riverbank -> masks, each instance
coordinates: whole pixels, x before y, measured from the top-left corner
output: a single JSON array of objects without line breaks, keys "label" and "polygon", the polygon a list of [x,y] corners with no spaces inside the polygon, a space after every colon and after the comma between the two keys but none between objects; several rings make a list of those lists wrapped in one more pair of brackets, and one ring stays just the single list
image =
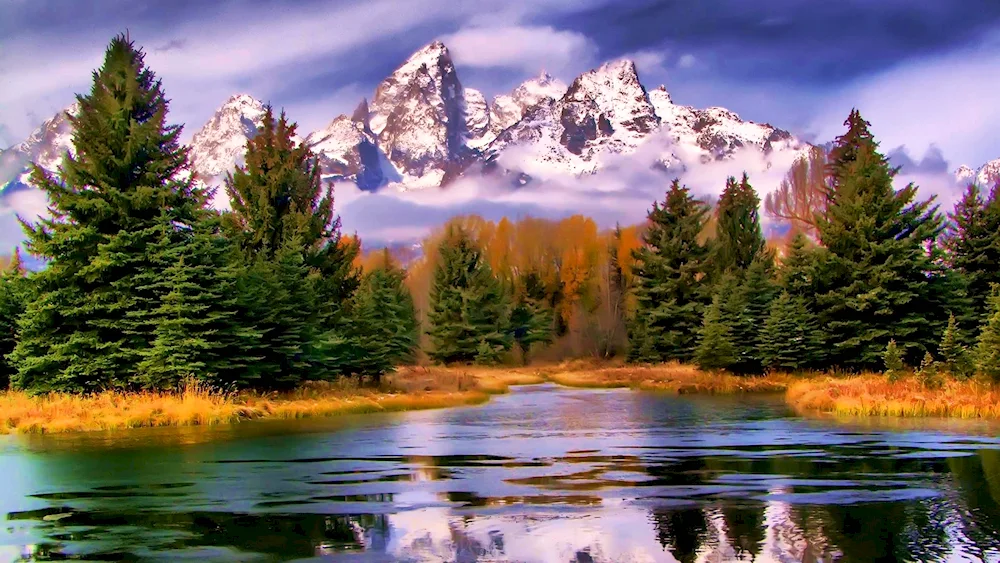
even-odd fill
[{"label": "riverbank", "polygon": [[230,424],[253,419],[289,419],[337,415],[429,409],[486,403],[490,395],[507,392],[510,385],[541,383],[545,379],[527,370],[404,368],[388,377],[377,387],[363,387],[351,382],[337,383],[310,383],[292,392],[268,394],[248,393],[220,393],[192,383],[179,392],[156,392],[134,393],[106,392],[85,396],[57,394],[41,397],[33,397],[17,392],[0,393],[0,433],[50,433],[110,430],[150,427]]},{"label": "riverbank", "polygon": [[849,416],[918,417],[945,417],[971,419],[1000,419],[1000,387],[993,384],[975,380],[958,381],[954,380],[943,381],[941,387],[930,389],[925,387],[916,377],[910,376],[891,382],[882,374],[865,374],[857,376],[841,378],[818,377],[799,380],[790,385],[786,393],[786,402],[801,413],[818,412]]},{"label": "riverbank", "polygon": [[86,396],[57,394],[35,398],[19,392],[0,393],[0,433],[50,433],[110,430],[147,427],[215,425],[258,419],[287,419],[441,408],[480,404],[488,401],[491,395],[508,392],[510,386],[550,382],[574,388],[622,388],[678,394],[784,393],[785,401],[802,414],[826,413],[847,416],[931,417],[1000,419],[1000,387],[976,381],[946,381],[939,389],[927,389],[913,376],[892,382],[879,373],[852,377],[800,376],[779,373],[750,377],[704,372],[693,366],[674,363],[650,366],[634,366],[574,360],[560,364],[522,368],[436,367],[403,367],[376,386],[360,386],[356,382],[328,383],[313,382],[289,393],[219,393],[192,383],[180,392],[138,393],[107,392]]}]

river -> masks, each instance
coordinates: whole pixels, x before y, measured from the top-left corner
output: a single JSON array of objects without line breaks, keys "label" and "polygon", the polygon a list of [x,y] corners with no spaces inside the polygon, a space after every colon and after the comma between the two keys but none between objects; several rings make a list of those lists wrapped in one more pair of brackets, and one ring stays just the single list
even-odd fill
[{"label": "river", "polygon": [[574,390],[548,385],[520,387],[481,406],[406,413],[297,421],[262,421],[226,427],[145,429],[124,432],[0,437],[0,560],[251,561],[327,560],[364,561],[782,561],[1000,561],[1000,442],[995,425],[943,421],[851,422],[798,418],[775,397],[675,397],[620,390]]}]

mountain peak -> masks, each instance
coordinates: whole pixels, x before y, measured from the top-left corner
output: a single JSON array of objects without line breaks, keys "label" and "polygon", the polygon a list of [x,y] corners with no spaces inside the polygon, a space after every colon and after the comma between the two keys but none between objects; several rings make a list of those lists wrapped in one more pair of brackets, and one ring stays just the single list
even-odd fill
[{"label": "mountain peak", "polygon": [[241,93],[230,96],[219,109],[216,113],[228,110],[234,110],[241,113],[250,112],[255,114],[259,113],[263,114],[264,108],[264,103],[248,94]]},{"label": "mountain peak", "polygon": [[395,72],[410,72],[414,71],[422,65],[426,65],[429,69],[440,64],[440,61],[446,61],[450,63],[450,53],[447,47],[440,41],[433,41],[414,52]]}]

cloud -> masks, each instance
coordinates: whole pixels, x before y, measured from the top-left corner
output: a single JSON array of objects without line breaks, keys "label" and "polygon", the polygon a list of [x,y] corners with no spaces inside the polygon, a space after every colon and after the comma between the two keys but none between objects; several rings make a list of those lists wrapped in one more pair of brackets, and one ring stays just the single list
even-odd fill
[{"label": "cloud", "polygon": [[165,44],[159,46],[152,49],[155,52],[164,52],[172,50],[181,49],[187,44],[187,40],[178,39],[174,39],[169,41]]},{"label": "cloud", "polygon": [[620,58],[632,60],[636,65],[641,77],[651,76],[654,77],[661,77],[667,73],[667,64],[666,66],[668,52],[665,50],[642,50],[629,53],[624,55]]},{"label": "cloud", "polygon": [[556,72],[589,64],[596,54],[596,46],[584,35],[571,31],[558,30],[548,26],[504,26],[500,27],[473,27],[463,29],[455,33],[443,36],[441,40],[448,45],[456,65],[485,68],[505,68],[518,69],[533,73],[543,68]]},{"label": "cloud", "polygon": [[988,93],[1000,90],[1000,76],[995,72],[1000,63],[1000,44],[987,40],[972,48],[905,64],[872,77],[850,83],[824,101],[810,127],[822,138],[832,138],[843,132],[842,124],[852,107],[857,107],[872,126],[872,131],[884,147],[906,146],[916,152],[931,150],[934,146],[959,160],[954,164],[979,165],[1000,155],[1000,145],[995,132],[1000,129],[1000,107]]},{"label": "cloud", "polygon": [[921,160],[917,161],[911,158],[906,147],[902,146],[895,148],[887,153],[888,158],[894,166],[900,166],[903,173],[937,174],[948,174],[950,170],[949,164],[940,148],[932,144],[927,150]]},{"label": "cloud", "polygon": [[678,60],[677,64],[679,68],[690,68],[694,67],[697,62],[696,56],[689,54],[683,54]]},{"label": "cloud", "polygon": [[713,199],[721,192],[727,177],[749,172],[752,184],[761,196],[775,189],[798,154],[790,151],[773,154],[766,159],[755,149],[739,149],[730,159],[666,171],[653,166],[667,154],[675,153],[684,162],[697,163],[699,155],[684,153],[665,132],[656,134],[630,154],[601,154],[602,169],[595,174],[575,176],[540,167],[530,169],[531,150],[506,151],[501,158],[501,166],[523,170],[532,175],[533,181],[524,187],[514,188],[509,177],[470,175],[441,190],[431,189],[399,193],[388,190],[376,193],[362,193],[352,185],[337,185],[337,207],[347,232],[357,232],[363,239],[384,244],[416,241],[452,216],[474,213],[493,220],[530,216],[556,219],[576,214],[592,217],[602,228],[612,228],[616,223],[633,224],[642,221],[654,201],[662,199],[671,180],[676,176],[699,196]]}]

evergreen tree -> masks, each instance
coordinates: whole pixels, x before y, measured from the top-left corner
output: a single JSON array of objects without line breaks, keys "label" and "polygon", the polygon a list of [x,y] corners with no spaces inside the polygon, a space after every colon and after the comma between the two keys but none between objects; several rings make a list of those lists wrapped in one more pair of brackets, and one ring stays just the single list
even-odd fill
[{"label": "evergreen tree", "polygon": [[732,273],[739,275],[745,272],[766,247],[759,220],[759,208],[760,200],[749,183],[748,176],[744,173],[741,181],[737,182],[735,178],[730,177],[718,203],[715,246],[715,265],[719,274]]},{"label": "evergreen tree", "polygon": [[883,363],[886,375],[892,380],[899,376],[902,372],[905,366],[901,353],[896,344],[895,340],[890,339],[882,355]]},{"label": "evergreen tree", "polygon": [[19,249],[16,247],[10,262],[0,277],[0,391],[7,389],[15,368],[9,363],[6,357],[13,350],[17,340],[17,322],[25,309],[25,304],[30,298],[30,283],[22,263]]},{"label": "evergreen tree", "polygon": [[734,372],[744,374],[760,373],[763,369],[760,346],[762,342],[762,329],[769,315],[771,302],[776,296],[777,288],[773,280],[773,260],[768,252],[761,252],[750,265],[743,278],[733,289],[724,284],[720,290],[725,296],[722,314],[728,318],[732,333],[732,341],[736,354],[737,361],[729,367]]},{"label": "evergreen tree", "polygon": [[134,387],[138,364],[154,339],[153,313],[162,299],[153,281],[163,279],[170,260],[164,252],[184,236],[184,229],[198,222],[208,196],[186,177],[187,152],[178,142],[181,126],[166,126],[167,104],[160,83],[143,63],[143,54],[123,35],[111,41],[89,94],[77,96],[79,113],[71,116],[75,156],[66,156],[57,179],[36,165],[32,181],[47,193],[52,217],[31,225],[22,220],[30,253],[46,258],[49,265],[32,278],[37,292],[19,321],[19,340],[9,359],[18,369],[12,381],[15,387],[40,392],[55,390],[77,392],[113,387]]},{"label": "evergreen tree", "polygon": [[964,378],[970,375],[974,367],[969,356],[967,348],[962,344],[962,340],[955,316],[950,314],[947,326],[938,349],[943,362],[944,367],[949,374],[955,377]]},{"label": "evergreen tree", "polygon": [[[251,321],[263,329],[273,345],[266,350],[262,365],[281,372],[270,375],[271,385],[288,386],[312,370],[329,369],[329,360],[320,349],[331,351],[331,346],[320,342],[332,338],[329,327],[344,327],[343,310],[359,284],[359,277],[352,263],[359,251],[357,244],[341,236],[339,218],[334,214],[332,185],[323,185],[317,158],[306,145],[295,141],[296,125],[289,122],[283,112],[275,119],[271,106],[266,106],[257,135],[247,143],[244,165],[227,177],[226,188],[233,209],[223,217],[227,231],[242,253],[249,275],[244,287],[251,292],[244,300]],[[272,298],[260,304],[253,301],[262,296]]]},{"label": "evergreen tree", "polygon": [[903,354],[915,360],[934,347],[947,319],[951,283],[928,248],[941,231],[942,219],[931,201],[913,202],[917,188],[911,184],[896,192],[891,181],[897,172],[877,150],[877,144],[862,134],[857,146],[837,146],[852,155],[852,160],[838,171],[837,183],[825,216],[819,222],[820,237],[828,252],[830,275],[819,297],[820,317],[830,331],[834,363],[848,368],[873,369],[879,366],[881,353],[890,339],[895,339]]},{"label": "evergreen tree", "polygon": [[708,210],[707,205],[693,197],[687,188],[674,179],[662,205],[655,203],[648,215],[648,228],[643,237],[644,247],[635,252],[635,269],[637,310],[630,328],[630,361],[650,362],[670,360],[689,361],[693,356],[697,343],[697,334],[709,296],[707,284],[709,249],[699,240]]},{"label": "evergreen tree", "polygon": [[1000,227],[1000,186],[994,187],[988,198],[984,199],[978,186],[970,184],[950,216],[951,221],[945,241],[951,266],[963,274],[968,282],[967,291],[971,301],[975,325],[984,321],[989,311],[989,298],[991,285],[1000,281]]},{"label": "evergreen tree", "polygon": [[852,110],[843,125],[848,129],[845,133],[837,138],[827,158],[827,174],[829,186],[828,197],[831,201],[836,199],[841,184],[849,166],[856,160],[861,147],[872,145],[874,141],[874,137],[870,130],[870,123],[863,118],[857,108]]},{"label": "evergreen tree", "polygon": [[532,346],[536,344],[545,344],[551,342],[553,335],[553,312],[547,301],[547,297],[544,283],[540,275],[534,271],[530,271],[522,277],[511,313],[511,328],[514,340],[522,351],[524,363],[528,362]]},{"label": "evergreen tree", "polygon": [[511,345],[509,330],[509,297],[493,274],[485,257],[464,229],[452,226],[439,247],[439,263],[435,269],[430,296],[431,308],[428,314],[430,323],[429,334],[432,347],[428,354],[435,361],[441,363],[464,362],[494,362],[502,352],[509,349]]},{"label": "evergreen tree", "polygon": [[794,372],[823,366],[823,336],[817,325],[817,318],[807,307],[805,298],[791,295],[785,291],[772,301],[768,316],[763,326],[759,351],[761,363],[765,369]]},{"label": "evergreen tree", "polygon": [[995,382],[1000,382],[1000,285],[993,285],[990,301],[990,314],[979,335],[976,357],[978,372]]},{"label": "evergreen tree", "polygon": [[412,361],[418,337],[415,311],[412,298],[404,284],[405,272],[394,264],[385,249],[381,262],[363,276],[360,286],[351,300],[349,310],[338,328],[327,333],[321,341],[321,357],[326,358],[327,377],[344,375],[373,376],[377,379],[401,363]]},{"label": "evergreen tree", "polygon": [[710,306],[706,309],[697,350],[694,359],[696,363],[700,368],[708,370],[725,369],[737,362],[737,352],[732,341],[732,332],[723,315],[723,304],[721,296],[717,294],[714,298]]},{"label": "evergreen tree", "polygon": [[258,385],[262,355],[261,334],[254,326],[248,325],[241,319],[236,290],[239,271],[231,261],[229,241],[219,234],[215,217],[212,213],[189,231],[185,240],[164,250],[164,255],[173,260],[153,289],[162,296],[160,304],[151,314],[154,338],[149,349],[142,351],[142,360],[138,366],[138,386],[150,389],[176,388],[188,376],[204,381],[217,388],[243,388]]}]

